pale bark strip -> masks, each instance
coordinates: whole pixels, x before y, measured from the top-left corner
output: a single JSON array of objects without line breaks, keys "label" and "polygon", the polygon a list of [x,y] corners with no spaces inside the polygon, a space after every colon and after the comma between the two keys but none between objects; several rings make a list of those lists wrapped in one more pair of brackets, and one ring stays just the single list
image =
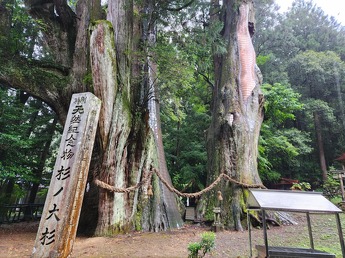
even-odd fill
[{"label": "pale bark strip", "polygon": [[[126,187],[126,169],[128,161],[127,152],[128,139],[131,128],[130,127],[131,115],[129,103],[127,100],[128,92],[126,92],[127,87],[117,87],[118,72],[116,64],[116,56],[112,28],[107,21],[101,22],[94,26],[91,36],[91,52],[92,77],[96,95],[101,98],[104,103],[101,112],[100,131],[102,148],[104,153],[100,169],[100,179],[115,187],[121,188]],[[122,193],[110,193],[101,189],[99,200],[99,216],[98,225],[96,231],[97,235],[111,234],[111,231],[120,231],[125,224],[128,223],[127,218],[126,206],[128,201],[126,195]]]},{"label": "pale bark strip", "polygon": [[133,49],[133,21],[134,17],[133,12],[133,1],[125,0],[113,0],[108,2],[107,20],[111,22],[114,30],[114,40],[116,47],[116,53],[118,65],[118,78],[124,83],[120,86],[126,87],[128,95],[129,100],[131,96],[131,91],[130,89],[131,85],[131,71],[132,61],[129,57],[129,51]]},{"label": "pale bark strip", "polygon": [[91,93],[81,93],[72,95],[70,107],[59,150],[46,200],[39,227],[32,256],[33,258],[44,257],[67,257],[71,253],[76,234],[79,217],[84,194],[89,166],[95,138],[101,102]]},{"label": "pale bark strip", "polygon": [[255,65],[256,61],[255,51],[252,42],[248,27],[249,17],[249,8],[248,4],[244,3],[239,7],[239,20],[238,24],[237,33],[239,53],[240,67],[239,82],[243,100],[246,102],[251,93],[255,87]]},{"label": "pale bark strip", "polygon": [[94,91],[96,96],[102,99],[102,104],[99,123],[102,148],[105,149],[109,140],[109,134],[112,120],[110,119],[113,112],[115,97],[117,92],[116,69],[117,71],[116,62],[116,57],[113,44],[112,44],[114,35],[112,29],[107,22],[103,22],[99,22],[91,28],[92,33],[90,39],[90,50],[92,73]]}]

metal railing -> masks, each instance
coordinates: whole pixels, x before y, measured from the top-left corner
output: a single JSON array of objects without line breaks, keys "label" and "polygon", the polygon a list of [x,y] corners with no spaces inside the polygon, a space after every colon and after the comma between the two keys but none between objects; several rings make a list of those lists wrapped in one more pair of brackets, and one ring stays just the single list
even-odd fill
[{"label": "metal railing", "polygon": [[36,220],[40,219],[43,210],[44,204],[14,204],[12,205],[4,205],[0,207],[0,223],[10,223],[24,221],[32,220]]}]

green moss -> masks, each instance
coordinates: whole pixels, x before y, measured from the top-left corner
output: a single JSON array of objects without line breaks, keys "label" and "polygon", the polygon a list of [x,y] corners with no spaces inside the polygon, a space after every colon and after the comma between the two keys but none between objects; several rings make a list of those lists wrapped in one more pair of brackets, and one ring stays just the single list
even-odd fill
[{"label": "green moss", "polygon": [[133,16],[136,18],[140,18],[141,14],[138,8],[134,8],[133,12]]},{"label": "green moss", "polygon": [[135,223],[135,230],[137,231],[141,231],[142,230],[141,221],[141,217],[140,216],[136,216],[136,220],[137,220]]},{"label": "green moss", "polygon": [[247,208],[246,202],[248,198],[249,194],[249,193],[248,189],[244,189],[243,188],[242,193],[240,196],[240,206],[243,212],[246,213],[247,213],[248,209]]},{"label": "green moss", "polygon": [[[207,207],[205,213],[204,217],[205,219],[205,220],[209,221],[213,221],[214,219],[214,215],[213,208],[217,206],[216,203],[216,202],[215,198],[209,197],[208,203],[206,207]],[[206,201],[205,199],[204,201]]]},{"label": "green moss", "polygon": [[204,218],[205,216],[205,220],[210,221],[212,221],[214,219],[214,215],[213,210],[210,209],[212,208],[208,208],[206,211]]},{"label": "green moss", "polygon": [[15,69],[14,67],[10,68],[9,73],[13,77],[19,82],[27,84],[30,88],[35,89],[48,88],[53,90],[56,89],[63,89],[68,86],[70,78],[69,76],[61,76],[56,73],[52,72],[48,70],[44,70],[29,65],[24,67],[23,65],[21,69]]},{"label": "green moss", "polygon": [[110,226],[103,230],[105,231],[101,232],[99,232],[98,231],[97,236],[101,236],[110,237],[120,234],[122,234],[130,232],[132,229],[132,225],[131,223],[127,223],[123,225],[115,224]]},{"label": "green moss", "polygon": [[239,8],[242,2],[241,0],[236,0],[238,1],[234,1],[233,6],[233,11],[235,12],[239,12]]},{"label": "green moss", "polygon": [[142,226],[141,222],[142,223],[143,210],[142,208],[144,204],[145,206],[146,201],[144,200],[142,204],[138,205],[137,211],[135,215],[134,222],[134,226],[136,231],[138,231],[142,230]]},{"label": "green moss", "polygon": [[128,123],[132,122],[130,121],[132,117],[131,106],[130,101],[128,95],[129,94],[125,91],[122,92],[122,96],[123,108],[124,112],[126,112],[129,119]]},{"label": "green moss", "polygon": [[154,195],[152,196],[156,199],[159,198],[159,199],[161,198],[160,193],[160,179],[154,174],[152,178],[152,186]]},{"label": "green moss", "polygon": [[84,76],[83,80],[83,84],[88,85],[86,86],[91,86],[93,82],[92,79],[92,73],[88,73]]},{"label": "green moss", "polygon": [[112,23],[110,21],[106,20],[93,20],[91,23],[91,30],[93,30],[93,27],[97,26],[99,24],[105,24],[112,29],[113,29]]}]

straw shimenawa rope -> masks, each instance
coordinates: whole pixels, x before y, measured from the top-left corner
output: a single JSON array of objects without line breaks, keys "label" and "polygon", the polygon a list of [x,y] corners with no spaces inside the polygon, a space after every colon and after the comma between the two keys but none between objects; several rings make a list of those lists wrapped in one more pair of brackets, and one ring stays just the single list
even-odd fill
[{"label": "straw shimenawa rope", "polygon": [[98,186],[111,192],[124,193],[128,193],[135,190],[141,186],[149,181],[149,179],[151,179],[153,173],[151,170],[151,172],[147,174],[148,175],[144,177],[142,181],[141,181],[135,185],[127,188],[118,188],[110,185],[96,178],[95,180],[94,178],[94,183]]},{"label": "straw shimenawa rope", "polygon": [[168,189],[170,191],[182,197],[194,198],[200,196],[205,193],[213,189],[217,185],[218,185],[222,178],[231,182],[239,185],[245,188],[267,188],[261,184],[248,184],[240,182],[232,178],[225,173],[221,173],[214,182],[204,189],[198,192],[194,193],[183,193],[178,190],[170,185],[162,176],[157,169],[153,168],[140,182],[133,186],[126,188],[118,188],[110,185],[98,179],[95,179],[94,182],[97,186],[112,192],[123,193],[128,193],[137,189],[141,186],[150,180],[154,172],[162,182]]},{"label": "straw shimenawa rope", "polygon": [[198,192],[194,193],[183,193],[179,191],[173,187],[169,185],[169,184],[158,172],[154,167],[153,170],[155,173],[166,187],[172,192],[173,192],[182,197],[187,197],[189,198],[201,196],[203,194],[209,191],[215,187],[221,180],[223,176],[220,174],[216,180],[214,182],[204,189]]}]

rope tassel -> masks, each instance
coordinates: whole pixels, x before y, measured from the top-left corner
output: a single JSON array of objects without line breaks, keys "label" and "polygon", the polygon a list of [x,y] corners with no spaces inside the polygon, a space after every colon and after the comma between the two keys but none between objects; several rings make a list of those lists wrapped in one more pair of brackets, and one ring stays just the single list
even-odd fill
[{"label": "rope tassel", "polygon": [[150,199],[153,195],[152,185],[149,185],[147,190],[147,194]]}]

